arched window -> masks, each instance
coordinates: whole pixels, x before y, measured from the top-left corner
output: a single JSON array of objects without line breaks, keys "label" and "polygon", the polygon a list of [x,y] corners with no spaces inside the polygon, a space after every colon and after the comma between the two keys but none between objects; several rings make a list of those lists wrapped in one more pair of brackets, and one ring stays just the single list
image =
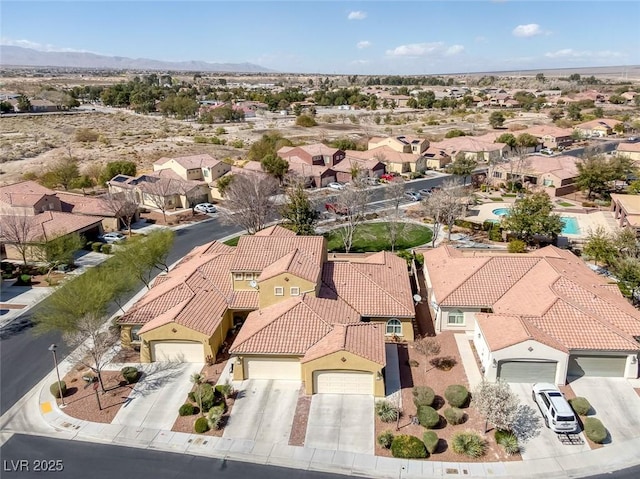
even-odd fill
[{"label": "arched window", "polygon": [[400,321],[396,319],[391,319],[387,321],[386,326],[386,334],[389,335],[402,335],[402,326]]},{"label": "arched window", "polygon": [[131,340],[134,342],[140,342],[141,339],[139,335],[139,331],[141,330],[142,326],[133,326],[131,330]]},{"label": "arched window", "polygon": [[458,310],[453,310],[455,311],[450,311],[448,314],[448,318],[447,323],[450,325],[464,325],[464,314],[462,311]]}]

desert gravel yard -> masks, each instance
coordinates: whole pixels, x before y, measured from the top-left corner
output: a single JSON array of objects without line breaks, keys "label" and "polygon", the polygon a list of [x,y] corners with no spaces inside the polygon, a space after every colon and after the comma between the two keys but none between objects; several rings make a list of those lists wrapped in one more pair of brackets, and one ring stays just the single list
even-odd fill
[{"label": "desert gravel yard", "polygon": [[372,395],[317,394],[312,397],[305,442],[305,447],[329,450],[369,454],[374,454],[374,400]]},{"label": "desert gravel yard", "polygon": [[[590,377],[582,377],[571,382],[570,385],[576,395],[587,398],[594,410],[590,416],[600,419],[611,436],[611,443],[630,440],[637,437],[640,426],[640,398],[628,381],[622,378]],[[609,442],[605,441],[605,445]]]}]

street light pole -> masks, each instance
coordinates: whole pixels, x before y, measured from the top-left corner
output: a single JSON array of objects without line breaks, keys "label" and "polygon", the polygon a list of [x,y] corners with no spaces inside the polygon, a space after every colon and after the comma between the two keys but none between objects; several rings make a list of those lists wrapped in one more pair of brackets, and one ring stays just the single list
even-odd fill
[{"label": "street light pole", "polygon": [[57,345],[55,344],[51,344],[48,349],[50,351],[53,353],[53,357],[58,383],[58,389],[59,393],[62,403],[60,407],[62,408],[66,407],[65,400],[64,402],[64,397],[61,386],[61,382],[56,353]]}]

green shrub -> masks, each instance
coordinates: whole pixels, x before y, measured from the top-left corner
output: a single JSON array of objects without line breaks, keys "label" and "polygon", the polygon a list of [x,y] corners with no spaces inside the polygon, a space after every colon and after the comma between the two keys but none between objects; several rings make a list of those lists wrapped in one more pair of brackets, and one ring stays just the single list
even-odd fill
[{"label": "green shrub", "polygon": [[223,416],[225,411],[225,404],[223,404],[213,407],[209,411],[206,418],[209,428],[214,429],[220,429],[222,421]]},{"label": "green shrub", "polygon": [[444,410],[444,415],[448,423],[452,425],[458,425],[463,423],[465,419],[465,412],[460,409],[456,407],[452,407]]},{"label": "green shrub", "polygon": [[189,392],[188,395],[188,399],[193,402],[196,402],[195,393],[193,392]]},{"label": "green shrub", "polygon": [[207,418],[203,417],[199,417],[201,418],[196,419],[194,426],[194,431],[199,434],[207,432],[210,429],[209,426]]},{"label": "green shrub", "polygon": [[391,450],[393,457],[400,458],[427,458],[427,452],[424,443],[417,437],[409,435],[399,435],[393,438],[391,446]]},{"label": "green shrub", "polygon": [[60,383],[57,382],[53,383],[50,387],[50,391],[52,395],[56,398],[60,398],[66,395],[67,389],[66,383],[64,381],[60,381]]},{"label": "green shrub", "polygon": [[111,254],[112,250],[112,245],[108,244],[103,244],[101,247],[100,252],[104,254]]},{"label": "green shrub", "polygon": [[182,416],[189,416],[194,414],[195,412],[195,408],[192,404],[188,403],[186,403],[179,407],[179,415]]},{"label": "green shrub", "polygon": [[591,406],[589,402],[586,398],[582,397],[575,397],[577,398],[570,399],[569,402],[572,407],[576,413],[581,416],[585,416],[588,415],[590,410],[591,410]]},{"label": "green shrub", "polygon": [[486,441],[477,433],[473,431],[465,431],[463,432],[458,432],[453,435],[451,441],[451,445],[454,452],[470,457],[477,458],[483,456],[486,451]]},{"label": "green shrub", "polygon": [[138,379],[140,374],[137,368],[131,366],[127,366],[121,369],[121,373],[123,377],[127,382],[128,384],[132,384],[136,382]]},{"label": "green shrub", "polygon": [[425,386],[415,386],[412,391],[414,404],[418,407],[421,406],[432,406],[435,399],[435,394],[432,388]]},{"label": "green shrub", "polygon": [[454,407],[464,407],[467,402],[469,395],[469,393],[466,387],[461,385],[451,385],[446,388],[444,395],[449,404]]},{"label": "green shrub", "polygon": [[27,286],[31,284],[31,279],[32,279],[31,275],[27,274],[20,274],[15,284],[16,285],[22,285]]},{"label": "green shrub", "polygon": [[[204,383],[199,386],[201,401],[202,411],[207,412],[215,405],[216,401],[214,389],[211,385],[212,384]],[[198,394],[194,392],[194,398],[196,403],[198,403]]]},{"label": "green shrub", "polygon": [[397,407],[390,402],[385,400],[381,400],[376,402],[375,407],[375,411],[377,416],[384,422],[392,422],[397,420],[398,415],[398,411]]},{"label": "green shrub", "polygon": [[300,115],[296,120],[296,126],[308,127],[312,127],[317,125],[317,123],[313,117],[306,115]]},{"label": "green shrub", "polygon": [[584,432],[587,437],[592,441],[599,444],[603,443],[607,436],[607,430],[599,419],[591,417],[587,417],[584,421]]},{"label": "green shrub", "polygon": [[220,394],[220,395],[226,399],[227,399],[234,393],[233,388],[230,384],[226,383],[224,384],[216,385],[215,387],[215,391]]},{"label": "green shrub", "polygon": [[382,447],[388,449],[390,448],[393,441],[394,437],[393,433],[388,430],[383,432],[377,437],[377,443]]},{"label": "green shrub", "polygon": [[430,364],[437,369],[447,371],[453,368],[457,363],[456,359],[450,355],[445,357],[437,357],[430,360]]},{"label": "green shrub", "polygon": [[496,430],[494,434],[495,439],[497,444],[503,447],[507,455],[511,455],[516,454],[520,452],[520,450],[517,438],[512,432],[503,430]]},{"label": "green shrub", "polygon": [[417,409],[417,416],[420,424],[424,427],[431,429],[438,425],[440,421],[440,417],[437,411],[433,408],[429,406],[419,406]]},{"label": "green shrub", "polygon": [[522,253],[526,252],[526,244],[524,241],[515,239],[508,242],[508,249],[509,253]]},{"label": "green shrub", "polygon": [[426,431],[423,435],[423,441],[427,450],[429,454],[434,454],[438,447],[439,439],[437,435],[434,431]]},{"label": "green shrub", "polygon": [[94,252],[100,252],[101,248],[103,244],[99,242],[95,242],[91,244],[91,250]]}]

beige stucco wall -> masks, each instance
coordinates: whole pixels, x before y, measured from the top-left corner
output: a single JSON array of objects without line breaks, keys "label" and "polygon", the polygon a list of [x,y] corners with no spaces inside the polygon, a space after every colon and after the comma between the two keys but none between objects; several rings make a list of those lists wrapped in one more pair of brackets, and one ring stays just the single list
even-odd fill
[{"label": "beige stucco wall", "polygon": [[413,318],[392,318],[387,317],[383,318],[370,318],[370,322],[380,324],[383,329],[385,333],[385,337],[389,340],[394,336],[391,334],[386,334],[386,323],[391,319],[397,319],[401,322],[402,330],[402,335],[398,338],[405,341],[413,341],[414,337]]},{"label": "beige stucco wall", "polygon": [[270,359],[276,360],[281,359],[301,359],[301,356],[289,355],[256,355],[241,354],[237,355],[233,355],[230,359],[233,363],[233,381],[241,381],[247,379],[246,374],[245,362],[249,359],[254,358],[258,358],[267,360]]},{"label": "beige stucco wall", "polygon": [[[480,308],[471,308],[467,307],[463,308],[449,307],[444,308],[438,308],[435,312],[435,327],[437,332],[445,331],[449,330],[454,331],[473,331],[475,327],[475,313],[480,312]],[[464,324],[460,325],[452,325],[448,324],[448,313],[457,310],[462,311],[464,316]]]},{"label": "beige stucco wall", "polygon": [[231,165],[224,162],[220,162],[214,167],[208,168],[210,167],[203,168],[203,177],[204,181],[210,182],[215,180],[222,176],[231,170]]},{"label": "beige stucco wall", "polygon": [[[291,288],[295,287],[299,288],[300,295],[307,293],[315,296],[316,292],[316,284],[288,273],[284,273],[260,282],[259,285],[259,308],[262,309],[287,299],[295,297],[291,295]],[[275,296],[275,286],[283,287],[284,291],[284,296]]]},{"label": "beige stucco wall", "polygon": [[[382,372],[382,366],[378,364],[349,352],[343,351],[339,351],[302,364],[302,379],[304,382],[305,393],[309,395],[316,393],[313,389],[314,384],[313,379],[313,372],[325,370],[360,371],[372,372],[374,384],[374,397],[385,397],[385,387]],[[341,361],[344,357],[345,361]]]}]

